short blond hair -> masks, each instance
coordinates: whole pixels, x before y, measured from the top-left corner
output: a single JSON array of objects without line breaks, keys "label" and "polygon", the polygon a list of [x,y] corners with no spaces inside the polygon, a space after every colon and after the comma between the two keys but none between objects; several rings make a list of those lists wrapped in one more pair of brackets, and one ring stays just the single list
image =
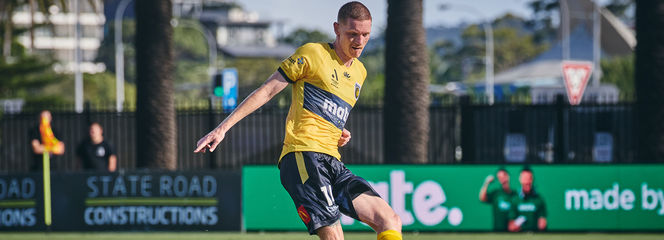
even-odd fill
[{"label": "short blond hair", "polygon": [[356,1],[352,1],[345,4],[340,8],[338,14],[337,18],[337,22],[340,23],[348,19],[363,20],[372,20],[371,14],[369,10],[365,5],[361,3]]}]

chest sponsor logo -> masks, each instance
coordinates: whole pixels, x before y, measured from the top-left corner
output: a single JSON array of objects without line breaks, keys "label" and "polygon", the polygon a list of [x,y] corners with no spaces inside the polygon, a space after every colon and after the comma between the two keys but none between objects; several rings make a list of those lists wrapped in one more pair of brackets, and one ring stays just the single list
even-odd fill
[{"label": "chest sponsor logo", "polygon": [[338,129],[343,129],[343,128],[351,110],[352,106],[334,94],[319,88],[309,83],[305,83],[304,90],[303,108],[308,110],[335,125]]},{"label": "chest sponsor logo", "polygon": [[521,212],[534,212],[536,210],[536,206],[534,204],[530,203],[523,203],[518,205],[518,210]]},{"label": "chest sponsor logo", "polygon": [[499,209],[504,210],[508,210],[510,209],[510,205],[511,205],[509,202],[505,201],[502,199],[501,199],[498,204]]},{"label": "chest sponsor logo", "polygon": [[350,110],[349,108],[337,105],[337,104],[330,100],[326,99],[325,99],[323,103],[323,109],[327,111],[327,113],[331,114],[335,116],[340,119],[345,121],[348,117]]}]

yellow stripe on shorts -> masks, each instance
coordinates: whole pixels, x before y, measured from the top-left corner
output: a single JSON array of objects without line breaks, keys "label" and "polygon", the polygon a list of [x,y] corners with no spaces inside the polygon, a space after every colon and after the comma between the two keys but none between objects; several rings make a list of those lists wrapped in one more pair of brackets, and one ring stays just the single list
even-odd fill
[{"label": "yellow stripe on shorts", "polygon": [[295,156],[298,169],[302,183],[303,184],[307,181],[309,177],[307,172],[303,157],[302,152],[295,152]]}]

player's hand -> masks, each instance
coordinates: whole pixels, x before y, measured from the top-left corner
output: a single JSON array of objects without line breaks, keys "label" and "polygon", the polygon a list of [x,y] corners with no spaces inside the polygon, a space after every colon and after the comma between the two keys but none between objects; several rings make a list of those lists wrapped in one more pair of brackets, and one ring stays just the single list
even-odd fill
[{"label": "player's hand", "polygon": [[215,129],[200,139],[197,143],[196,150],[195,148],[194,152],[197,153],[203,152],[204,154],[208,148],[210,152],[213,152],[221,141],[224,139],[225,135],[225,131],[222,130],[218,128],[215,128]]},{"label": "player's hand", "polygon": [[494,179],[493,175],[490,175],[486,177],[484,181],[485,184],[491,183]]},{"label": "player's hand", "polygon": [[510,220],[508,223],[508,231],[513,232],[517,232],[521,230],[520,226],[516,224],[514,220]]},{"label": "player's hand", "polygon": [[346,145],[350,140],[351,138],[351,132],[344,128],[341,135],[340,139],[338,141],[338,147],[342,147]]}]

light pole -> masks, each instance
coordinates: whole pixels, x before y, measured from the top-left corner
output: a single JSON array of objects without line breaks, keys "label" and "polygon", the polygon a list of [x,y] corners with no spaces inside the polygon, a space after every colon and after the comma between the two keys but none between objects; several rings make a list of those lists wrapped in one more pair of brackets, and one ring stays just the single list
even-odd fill
[{"label": "light pole", "polygon": [[116,108],[117,112],[122,112],[125,98],[124,91],[124,51],[122,39],[122,22],[123,16],[125,11],[128,6],[133,0],[122,0],[118,5],[115,12],[114,25],[115,25],[114,40],[115,44],[116,80]]},{"label": "light pole", "polygon": [[181,27],[188,27],[197,30],[203,34],[206,39],[208,46],[209,58],[209,62],[208,73],[211,78],[215,74],[217,70],[216,66],[217,66],[216,62],[217,58],[217,47],[215,39],[212,33],[208,30],[202,27],[198,24],[196,24],[186,21],[179,21],[174,19],[170,22],[174,28],[181,24]]},{"label": "light pole", "polygon": [[485,93],[487,96],[489,105],[493,105],[494,103],[494,50],[493,29],[489,20],[480,12],[471,6],[460,4],[448,5],[450,4],[441,4],[439,7],[440,10],[446,10],[452,7],[464,11],[483,17],[482,23],[485,34],[485,46],[486,50],[485,55]]},{"label": "light pole", "polygon": [[84,90],[82,74],[80,67],[81,63],[81,51],[80,47],[81,35],[80,12],[80,5],[79,1],[74,1],[75,15],[75,19],[76,19],[74,35],[75,35],[75,46],[74,51],[75,63],[74,67],[75,79],[75,112],[79,113],[83,112]]},{"label": "light pole", "polygon": [[[126,9],[132,0],[122,0],[116,9],[114,23],[115,21],[115,42],[116,74],[116,108],[118,112],[123,112],[124,94],[124,52],[122,38],[122,17]],[[214,35],[199,25],[189,23],[184,20],[182,27],[189,27],[202,32],[207,41],[209,54],[209,62],[208,73],[210,77],[216,72],[217,47]],[[171,22],[171,26],[175,27],[180,23],[175,18]]]}]

